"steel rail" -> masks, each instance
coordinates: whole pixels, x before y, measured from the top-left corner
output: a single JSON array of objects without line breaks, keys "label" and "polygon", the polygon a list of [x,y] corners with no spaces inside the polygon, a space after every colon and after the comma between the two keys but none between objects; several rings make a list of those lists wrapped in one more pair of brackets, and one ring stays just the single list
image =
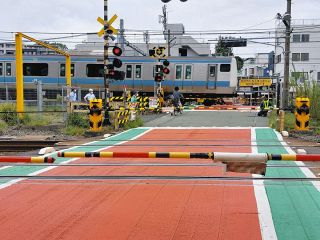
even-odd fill
[{"label": "steel rail", "polygon": [[24,179],[47,180],[180,180],[203,181],[254,181],[252,180],[261,181],[299,181],[303,182],[314,181],[320,181],[320,178],[314,177],[303,178],[297,177],[290,178],[286,177],[281,178],[277,177],[245,177],[223,176],[162,176],[141,176],[131,175],[127,176],[121,175],[107,176],[103,175],[99,176],[94,176],[64,175],[58,176],[54,175],[50,176],[28,175],[0,175],[0,179],[11,179],[20,178]]},{"label": "steel rail", "polygon": [[[45,164],[34,164],[20,163],[14,164],[0,163],[0,167],[6,167],[4,166],[13,167],[26,167],[35,166],[48,167],[52,166],[65,167],[113,167],[122,166],[127,167],[125,166],[132,167],[136,166],[157,167],[176,167],[174,166],[181,167],[206,167],[225,166],[224,164],[220,163],[205,164],[197,163],[183,164],[185,163],[93,163],[71,164],[54,164],[56,163],[49,164],[43,163]],[[320,164],[319,166],[313,165],[305,165],[301,166],[295,165],[281,164],[267,164],[266,167],[269,168],[305,168],[316,169],[320,168]]]}]

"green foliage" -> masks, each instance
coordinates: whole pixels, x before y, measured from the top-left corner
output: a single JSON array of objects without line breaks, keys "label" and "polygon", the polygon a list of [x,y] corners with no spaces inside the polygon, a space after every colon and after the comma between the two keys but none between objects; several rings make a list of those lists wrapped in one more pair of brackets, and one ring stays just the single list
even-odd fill
[{"label": "green foliage", "polygon": [[269,119],[269,127],[274,129],[278,129],[278,124],[277,117],[278,119],[277,112],[278,111],[272,111],[270,115],[268,121]]},{"label": "green foliage", "polygon": [[243,67],[244,63],[244,59],[240,58],[242,57],[236,56],[235,56],[237,63],[237,70],[240,71]]},{"label": "green foliage", "polygon": [[46,126],[50,124],[52,119],[49,119],[49,118],[42,115],[39,116],[38,114],[35,116],[28,115],[26,114],[23,119],[23,124],[27,126],[31,126],[35,127],[40,126]]},{"label": "green foliage", "polygon": [[8,127],[7,123],[2,120],[0,120],[0,133],[3,133],[6,129]]},{"label": "green foliage", "polygon": [[142,118],[138,117],[137,118],[135,121],[130,121],[123,126],[124,130],[127,130],[133,128],[142,127],[144,124],[144,122]]},{"label": "green foliage", "polygon": [[67,121],[67,126],[72,126],[80,128],[84,128],[88,129],[89,127],[89,121],[88,116],[83,114],[77,113],[73,113],[69,115]]},{"label": "green foliage", "polygon": [[4,121],[4,122],[10,126],[13,126],[19,123],[19,119],[17,114],[16,111],[16,106],[15,104],[7,103],[3,103],[5,104],[0,104],[0,119]]},{"label": "green foliage", "polygon": [[85,130],[86,129],[75,126],[68,126],[64,129],[64,133],[67,135],[72,136],[83,136],[85,132]]},{"label": "green foliage", "polygon": [[232,48],[228,47],[226,47],[221,36],[220,36],[218,41],[215,47],[215,55],[218,56],[233,56],[233,52]]},{"label": "green foliage", "polygon": [[[294,89],[295,93],[295,97],[306,97],[310,99],[310,106],[311,104],[310,111],[311,117],[316,119],[320,119],[320,84],[315,81],[311,82],[307,81],[302,82],[304,83],[299,83],[298,78],[299,77],[293,77],[290,82],[290,86]],[[294,102],[292,102],[292,105],[294,105]]]}]

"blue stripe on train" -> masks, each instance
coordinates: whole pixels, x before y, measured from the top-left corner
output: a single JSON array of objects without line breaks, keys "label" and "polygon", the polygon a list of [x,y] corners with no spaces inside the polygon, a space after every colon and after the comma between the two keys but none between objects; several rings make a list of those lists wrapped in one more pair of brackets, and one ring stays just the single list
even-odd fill
[{"label": "blue stripe on train", "polygon": [[[231,63],[231,59],[217,59],[213,58],[211,59],[202,59],[204,60],[192,59],[188,60],[170,59],[171,64],[172,63],[182,63],[180,64],[187,63],[219,63],[226,64]],[[59,62],[63,63],[65,61],[64,57],[48,57],[40,58],[34,57],[24,56],[24,61],[31,62],[44,62],[42,61],[49,62]],[[150,63],[154,63],[158,61],[152,58],[148,59],[140,59],[136,58],[138,59],[122,59],[123,64],[124,63],[145,63],[149,62]],[[74,62],[97,62],[97,58],[83,58],[71,57],[73,63]],[[15,58],[9,57],[11,58],[6,58],[0,57],[0,61],[15,61]],[[111,61],[114,58],[110,58]]]},{"label": "blue stripe on train", "polygon": [[[175,86],[196,87],[206,86],[211,87],[230,87],[230,81],[225,81],[209,82],[200,80],[196,80],[190,81],[191,80],[182,81],[174,80],[176,81],[166,80],[162,82],[162,86],[170,86],[174,87]],[[126,80],[122,81],[111,81],[109,85],[120,86],[126,85],[129,87],[141,88],[144,86],[154,86],[154,80]],[[24,83],[32,83],[34,79],[41,80],[43,84],[65,84],[65,78],[59,78],[37,77],[24,77]],[[72,85],[86,84],[87,85],[99,85],[104,86],[104,80],[101,78],[72,78]],[[1,79],[1,83],[15,83],[15,77],[6,77]]]}]

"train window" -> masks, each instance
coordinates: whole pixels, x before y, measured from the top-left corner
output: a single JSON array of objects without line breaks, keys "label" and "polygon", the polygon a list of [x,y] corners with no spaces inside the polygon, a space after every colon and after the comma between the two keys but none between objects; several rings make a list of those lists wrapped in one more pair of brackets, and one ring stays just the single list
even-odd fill
[{"label": "train window", "polygon": [[220,67],[220,72],[230,72],[231,68],[231,65],[229,64],[221,64]]},{"label": "train window", "polygon": [[126,78],[132,78],[132,65],[126,65]]},{"label": "train window", "polygon": [[0,76],[4,75],[3,74],[3,63],[0,63]]},{"label": "train window", "polygon": [[142,66],[140,65],[136,65],[135,72],[135,78],[141,78],[141,77],[142,73],[141,75],[142,71]]},{"label": "train window", "polygon": [[192,75],[192,66],[190,65],[186,65],[185,68],[185,79],[191,79]]},{"label": "train window", "polygon": [[6,76],[11,76],[12,74],[12,70],[11,63],[6,63]]},{"label": "train window", "polygon": [[176,68],[175,79],[180,80],[178,79],[182,79],[182,65],[176,65]]},{"label": "train window", "polygon": [[213,78],[216,76],[216,66],[210,66],[209,71],[210,77]]},{"label": "train window", "polygon": [[[60,76],[63,77],[65,76],[66,72],[66,65],[64,64],[60,64]],[[73,77],[75,73],[75,65],[73,64],[71,64],[71,76]]]},{"label": "train window", "polygon": [[46,63],[24,63],[23,66],[23,72],[24,76],[48,76],[48,64]]},{"label": "train window", "polygon": [[86,73],[87,73],[87,77],[103,77],[104,75],[104,65],[102,64],[87,64]]}]

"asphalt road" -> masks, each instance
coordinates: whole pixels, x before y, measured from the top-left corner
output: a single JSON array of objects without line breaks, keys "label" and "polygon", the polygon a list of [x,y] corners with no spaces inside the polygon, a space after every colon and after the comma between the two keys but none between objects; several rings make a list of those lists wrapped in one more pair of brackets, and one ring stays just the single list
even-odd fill
[{"label": "asphalt road", "polygon": [[232,111],[184,111],[182,115],[172,116],[169,114],[161,114],[156,118],[145,122],[145,126],[150,127],[268,127],[268,118],[264,117],[257,117],[257,111],[246,112]]}]

